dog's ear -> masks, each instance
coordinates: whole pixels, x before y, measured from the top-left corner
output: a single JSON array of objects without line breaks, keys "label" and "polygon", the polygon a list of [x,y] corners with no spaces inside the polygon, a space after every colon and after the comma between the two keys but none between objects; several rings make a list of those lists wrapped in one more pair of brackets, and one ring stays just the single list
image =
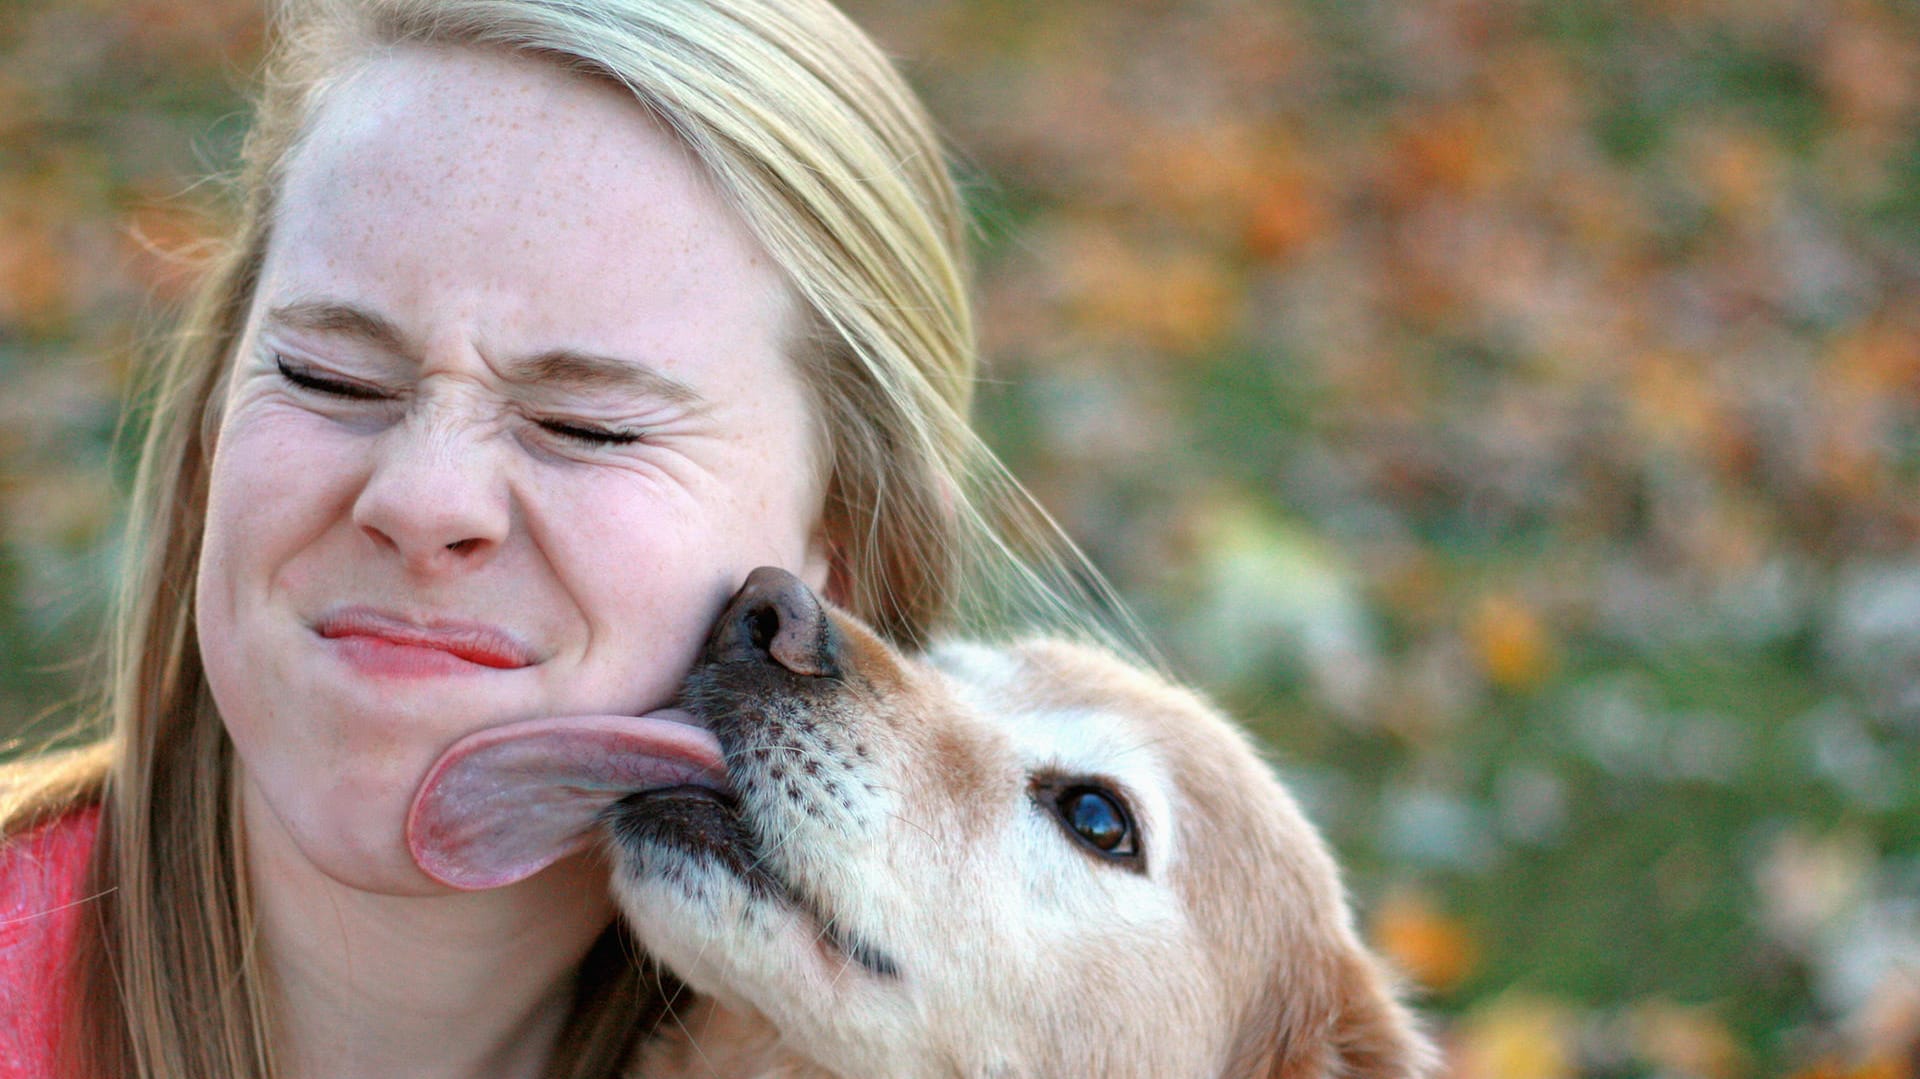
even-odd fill
[{"label": "dog's ear", "polygon": [[1391,979],[1372,955],[1357,949],[1334,959],[1331,976],[1320,986],[1326,993],[1308,1013],[1282,1017],[1264,1053],[1254,1058],[1253,1066],[1240,1072],[1247,1079],[1426,1079],[1438,1072],[1438,1054],[1416,1019],[1396,996]]},{"label": "dog's ear", "polygon": [[1333,1040],[1339,1066],[1329,1073],[1329,1079],[1421,1079],[1437,1072],[1438,1054],[1415,1017],[1400,1000],[1393,980],[1371,954],[1358,950],[1345,956],[1341,993],[1333,1021]]}]

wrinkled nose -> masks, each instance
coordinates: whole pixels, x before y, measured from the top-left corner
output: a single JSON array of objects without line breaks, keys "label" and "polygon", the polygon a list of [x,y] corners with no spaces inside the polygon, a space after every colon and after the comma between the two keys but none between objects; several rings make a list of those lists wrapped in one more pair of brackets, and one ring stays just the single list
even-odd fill
[{"label": "wrinkled nose", "polygon": [[385,434],[351,510],[353,521],[375,545],[398,554],[411,572],[431,577],[484,565],[506,539],[513,525],[510,498],[497,461],[489,447],[471,438],[449,438],[442,432],[423,430],[424,424],[405,424]]},{"label": "wrinkled nose", "polygon": [[797,675],[812,677],[837,677],[840,673],[838,638],[824,605],[810,588],[792,574],[775,567],[761,567],[753,571],[725,609],[707,643],[707,662],[769,661]]}]

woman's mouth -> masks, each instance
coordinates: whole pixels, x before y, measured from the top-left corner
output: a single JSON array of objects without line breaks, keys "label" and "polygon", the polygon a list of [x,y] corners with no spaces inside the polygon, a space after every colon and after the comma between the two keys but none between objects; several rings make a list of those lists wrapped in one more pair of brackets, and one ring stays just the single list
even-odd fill
[{"label": "woman's mouth", "polygon": [[523,668],[538,661],[532,649],[513,634],[491,625],[440,619],[420,621],[356,605],[329,611],[312,625],[317,635],[333,643],[341,658],[369,674],[416,677]]}]

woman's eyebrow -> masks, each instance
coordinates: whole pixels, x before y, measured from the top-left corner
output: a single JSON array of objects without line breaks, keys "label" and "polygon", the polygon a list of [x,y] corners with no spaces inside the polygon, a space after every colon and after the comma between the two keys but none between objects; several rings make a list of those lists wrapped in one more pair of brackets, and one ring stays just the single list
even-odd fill
[{"label": "woman's eyebrow", "polygon": [[704,398],[687,384],[645,364],[571,349],[552,349],[524,358],[506,361],[503,373],[508,380],[529,385],[547,386],[556,385],[572,389],[613,391],[643,395],[690,408],[706,405]]},{"label": "woman's eyebrow", "polygon": [[403,354],[408,351],[404,335],[393,322],[378,314],[349,304],[326,301],[299,301],[269,308],[264,320],[265,324],[315,332],[341,335],[363,339],[392,353]]},{"label": "woman's eyebrow", "polygon": [[[708,403],[693,387],[646,364],[569,348],[557,348],[505,362],[502,373],[509,381],[534,386],[558,386],[571,389],[618,391],[651,397],[695,409]],[[377,313],[351,304],[328,301],[300,301],[270,308],[264,320],[270,325],[358,338],[400,357],[412,354],[405,335],[394,322]]]}]

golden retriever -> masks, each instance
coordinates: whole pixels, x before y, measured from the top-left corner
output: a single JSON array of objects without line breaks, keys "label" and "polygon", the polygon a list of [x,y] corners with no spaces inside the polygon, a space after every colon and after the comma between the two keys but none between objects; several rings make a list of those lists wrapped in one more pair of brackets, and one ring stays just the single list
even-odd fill
[{"label": "golden retriever", "polygon": [[[434,875],[469,888],[529,874],[570,848],[589,814],[601,821],[614,861],[614,891],[638,941],[694,992],[669,1029],[643,1046],[631,1074],[642,1079],[876,1079],[882,1077],[1225,1079],[1416,1079],[1434,1068],[1434,1052],[1355,933],[1329,851],[1239,729],[1194,695],[1091,648],[1044,640],[1004,647],[954,643],[906,657],[779,569],[755,571],[722,616],[683,694],[685,711],[632,723],[540,721],[456,745],[424,788],[413,819],[416,857]],[[540,837],[502,840],[497,818],[535,791]]]}]

